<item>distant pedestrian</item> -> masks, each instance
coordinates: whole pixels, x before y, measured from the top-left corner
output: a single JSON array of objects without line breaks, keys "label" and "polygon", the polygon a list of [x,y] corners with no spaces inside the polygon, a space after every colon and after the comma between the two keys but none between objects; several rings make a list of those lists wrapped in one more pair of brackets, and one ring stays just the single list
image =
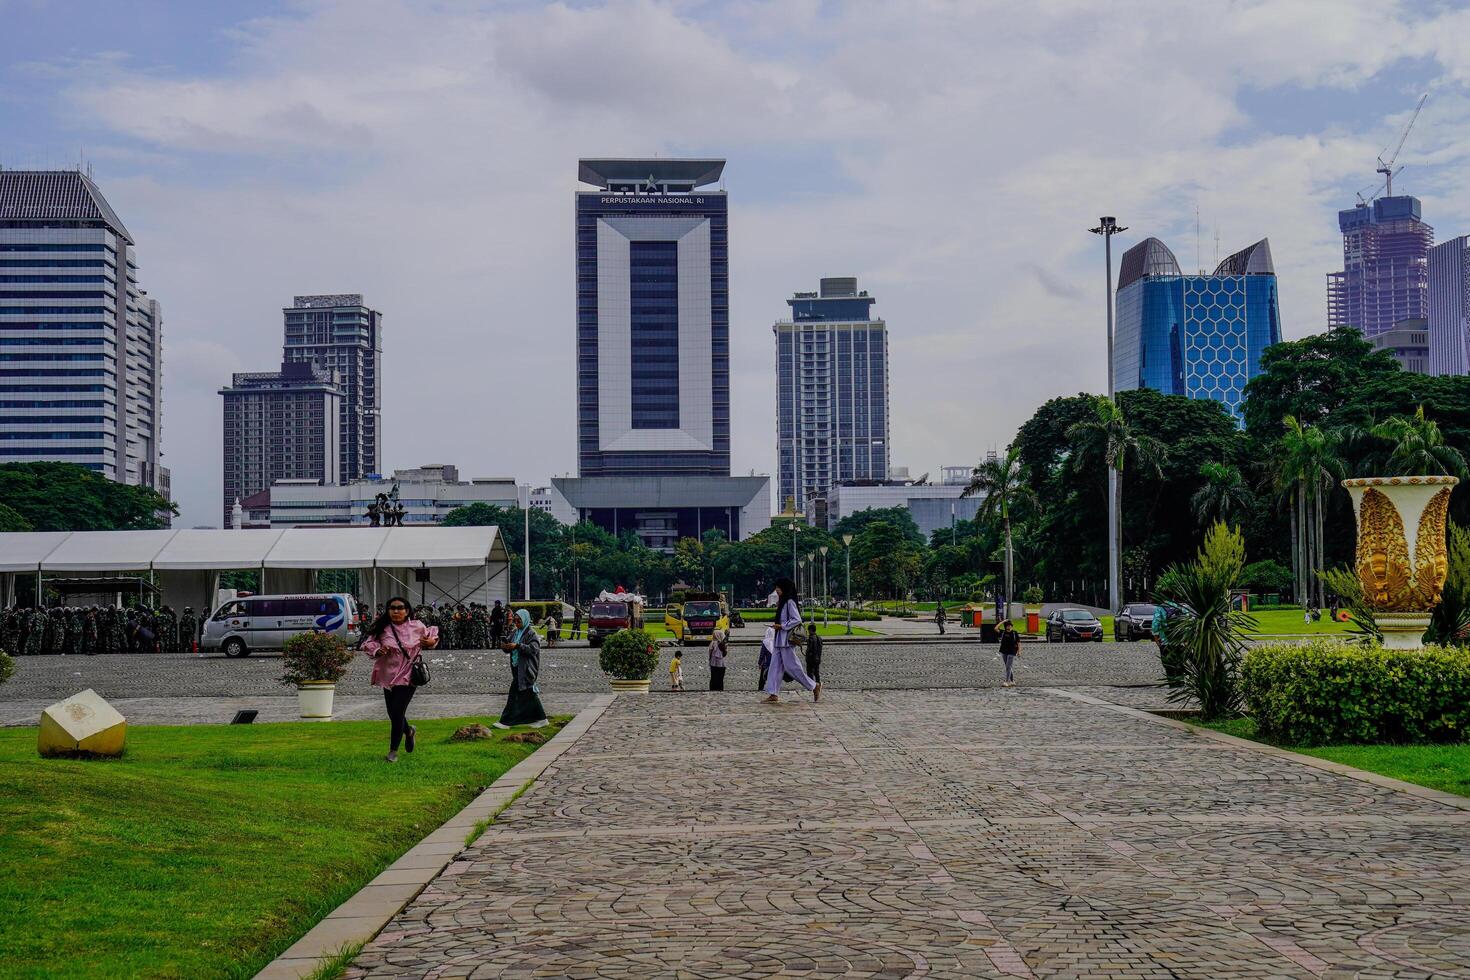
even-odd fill
[{"label": "distant pedestrian", "polygon": [[941,636],[945,634],[946,628],[947,614],[942,602],[937,604],[934,616],[934,620],[938,628],[938,632]]},{"label": "distant pedestrian", "polygon": [[385,612],[370,625],[360,646],[363,652],[375,658],[370,683],[384,690],[385,703],[390,722],[390,748],[385,761],[397,762],[400,740],[409,753],[414,752],[416,729],[407,719],[407,710],[415,691],[412,681],[413,660],[421,655],[422,650],[435,648],[439,642],[439,628],[425,625],[420,619],[409,619],[410,604],[404,597],[392,597],[387,602]]},{"label": "distant pedestrian", "polygon": [[808,675],[819,684],[821,680],[821,667],[823,647],[823,640],[818,631],[814,620],[809,627],[809,636],[805,652],[805,664]]},{"label": "distant pedestrian", "polygon": [[572,629],[570,638],[574,639],[578,638],[582,628],[583,610],[579,603],[574,605]]},{"label": "distant pedestrian", "polygon": [[669,667],[670,677],[670,689],[674,691],[683,691],[683,684],[682,663],[680,653],[676,649],[671,659]]},{"label": "distant pedestrian", "polygon": [[728,651],[728,643],[727,634],[722,630],[717,629],[713,632],[708,652],[709,659],[710,691],[723,691],[726,667],[725,662]]},{"label": "distant pedestrian", "polygon": [[784,577],[776,581],[776,588],[769,600],[776,608],[775,625],[766,631],[770,644],[770,664],[764,688],[767,703],[778,703],[783,676],[788,676],[813,693],[814,701],[820,701],[821,684],[808,675],[797,654],[797,647],[805,645],[808,632],[803,620],[796,586],[791,579]]},{"label": "distant pedestrian", "polygon": [[493,645],[500,646],[506,630],[506,611],[500,600],[496,599],[490,614],[491,640]]},{"label": "distant pedestrian", "polygon": [[1004,664],[1005,674],[1002,687],[1014,687],[1013,663],[1019,654],[1020,639],[1011,621],[1007,619],[1001,623],[999,643],[999,650]]}]

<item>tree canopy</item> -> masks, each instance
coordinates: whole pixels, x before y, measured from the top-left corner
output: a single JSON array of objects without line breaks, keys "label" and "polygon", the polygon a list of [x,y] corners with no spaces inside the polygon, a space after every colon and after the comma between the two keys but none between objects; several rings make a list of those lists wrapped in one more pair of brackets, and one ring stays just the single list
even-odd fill
[{"label": "tree canopy", "polygon": [[[30,527],[11,528],[16,530],[65,531],[158,529],[167,526],[167,515],[178,514],[175,506],[151,488],[116,483],[82,466],[58,462],[0,463],[0,502]],[[13,520],[0,511],[0,523]]]}]

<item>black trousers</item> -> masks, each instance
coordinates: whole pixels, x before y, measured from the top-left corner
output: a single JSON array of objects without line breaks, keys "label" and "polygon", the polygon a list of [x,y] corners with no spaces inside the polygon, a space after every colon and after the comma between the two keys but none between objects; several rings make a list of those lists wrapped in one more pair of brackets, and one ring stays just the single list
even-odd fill
[{"label": "black trousers", "polygon": [[397,751],[408,729],[407,711],[416,689],[410,685],[400,685],[384,690],[385,702],[391,725],[390,744],[390,751]]},{"label": "black trousers", "polygon": [[723,691],[726,666],[712,666],[709,668],[710,676],[710,683],[709,690],[714,691]]},{"label": "black trousers", "polygon": [[821,655],[819,654],[808,654],[805,660],[805,665],[808,675],[816,682],[820,682]]}]

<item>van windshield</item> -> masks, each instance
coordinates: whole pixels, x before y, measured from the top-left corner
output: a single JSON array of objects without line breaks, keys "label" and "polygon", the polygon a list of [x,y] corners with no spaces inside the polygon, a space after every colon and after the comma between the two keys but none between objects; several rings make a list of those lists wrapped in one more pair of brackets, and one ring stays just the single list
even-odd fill
[{"label": "van windshield", "polygon": [[624,618],[627,614],[627,605],[619,602],[596,602],[591,605],[591,616],[605,618]]},{"label": "van windshield", "polygon": [[720,607],[718,601],[698,601],[685,603],[683,608],[684,616],[688,618],[701,617],[699,618],[716,617],[720,616]]}]

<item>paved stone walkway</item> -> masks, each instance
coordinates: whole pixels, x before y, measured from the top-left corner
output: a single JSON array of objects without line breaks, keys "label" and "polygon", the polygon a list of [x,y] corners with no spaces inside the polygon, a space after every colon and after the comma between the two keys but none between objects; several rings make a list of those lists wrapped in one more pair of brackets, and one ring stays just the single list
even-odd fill
[{"label": "paved stone walkway", "polygon": [[745,695],[624,696],[364,951],[348,976],[600,977],[831,976],[898,977],[1470,977],[1470,812],[1200,737],[1105,706],[1022,690],[833,692],[818,705],[797,698],[774,708]]}]

